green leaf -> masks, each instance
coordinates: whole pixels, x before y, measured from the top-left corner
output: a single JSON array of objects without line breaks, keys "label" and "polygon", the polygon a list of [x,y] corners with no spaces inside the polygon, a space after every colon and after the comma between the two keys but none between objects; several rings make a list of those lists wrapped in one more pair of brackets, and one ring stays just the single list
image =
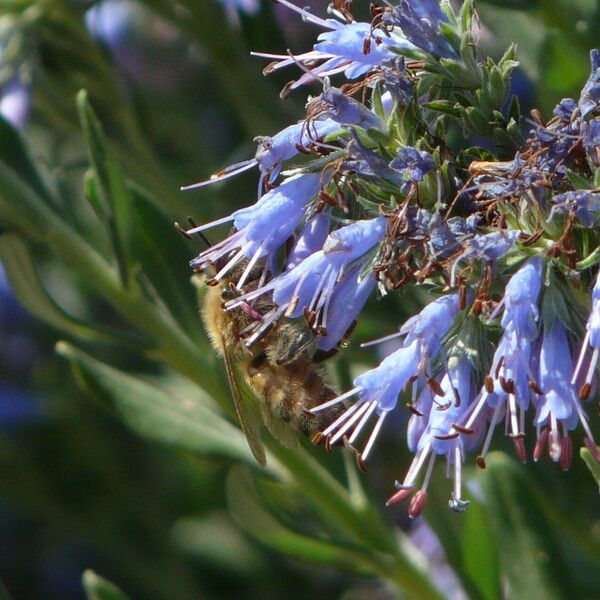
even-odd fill
[{"label": "green leaf", "polygon": [[479,472],[473,482],[481,488],[495,547],[498,552],[502,576],[506,578],[514,598],[542,598],[548,600],[568,597],[570,583],[567,570],[559,550],[560,545],[552,527],[546,518],[537,500],[537,495],[533,493],[525,470],[513,460],[500,453],[488,454],[486,471]]},{"label": "green leaf", "polygon": [[580,456],[588,468],[592,476],[600,488],[600,465],[587,448],[580,448]]},{"label": "green leaf", "polygon": [[497,600],[501,599],[500,573],[498,552],[492,532],[489,516],[480,501],[476,499],[472,499],[467,510],[462,516],[464,520],[461,538],[462,560],[462,568],[468,576],[484,600]]},{"label": "green leaf", "polygon": [[[97,360],[66,342],[58,342],[57,352],[68,359],[79,383],[128,426],[141,436],[206,456],[217,456],[257,466],[241,431],[228,422],[220,415],[207,397],[198,390],[197,395],[179,396],[171,390],[163,389],[139,378],[127,374]],[[276,470],[277,462],[273,459],[269,461],[270,470]]]},{"label": "green leaf", "polygon": [[99,326],[95,327],[89,325],[84,322],[69,315],[60,307],[48,293],[41,280],[32,255],[27,245],[18,234],[6,233],[0,237],[0,260],[4,266],[7,277],[13,291],[24,307],[37,318],[63,332],[88,341],[125,343],[130,345],[135,342],[141,343],[140,339],[134,335],[125,336],[120,332]]},{"label": "green leaf", "polygon": [[128,283],[129,270],[128,247],[128,240],[131,235],[132,222],[131,218],[132,200],[127,188],[118,162],[111,149],[102,127],[93,110],[85,90],[81,90],[76,98],[81,123],[87,143],[88,157],[92,167],[92,171],[95,182],[91,184],[89,174],[86,183],[86,191],[91,204],[103,223],[107,230],[119,268],[122,284],[126,287]]},{"label": "green leaf", "polygon": [[130,242],[131,260],[141,267],[141,271],[160,299],[169,309],[171,314],[192,338],[205,340],[196,303],[196,291],[191,283],[189,261],[191,254],[184,239],[167,218],[157,207],[159,202],[151,197],[150,193],[131,183],[126,182],[133,201],[132,219],[134,226]]},{"label": "green leaf", "polygon": [[231,469],[227,479],[227,495],[229,510],[238,525],[259,541],[273,549],[293,557],[321,565],[351,570],[360,573],[372,573],[370,554],[355,548],[345,547],[321,540],[290,530],[283,525],[266,509],[255,481],[248,469],[238,466]]},{"label": "green leaf", "polygon": [[42,197],[50,201],[51,197],[46,187],[32,161],[19,133],[0,115],[0,157],[17,175],[25,181]]},{"label": "green leaf", "polygon": [[88,600],[128,600],[128,597],[116,586],[112,583],[98,575],[91,570],[87,570],[83,573],[82,582]]}]

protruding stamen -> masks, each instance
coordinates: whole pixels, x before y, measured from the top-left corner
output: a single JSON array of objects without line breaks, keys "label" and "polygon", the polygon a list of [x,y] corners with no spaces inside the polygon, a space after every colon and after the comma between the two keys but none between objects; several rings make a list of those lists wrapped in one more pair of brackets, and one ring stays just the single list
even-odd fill
[{"label": "protruding stamen", "polygon": [[382,412],[377,421],[369,439],[362,453],[362,458],[365,462],[375,442],[381,428],[384,420],[388,413],[385,411]]},{"label": "protruding stamen", "polygon": [[413,488],[403,488],[398,491],[393,495],[386,501],[386,506],[392,506],[398,504],[413,494]]},{"label": "protruding stamen", "polygon": [[541,457],[547,444],[550,432],[547,428],[544,428],[539,435],[534,448],[533,459],[536,463]]},{"label": "protruding stamen", "polygon": [[331,438],[329,442],[331,446],[336,443],[344,434],[347,431],[359,420],[368,409],[370,404],[365,403],[361,404],[359,409],[355,411],[354,415],[349,419],[347,421]]},{"label": "protruding stamen", "polygon": [[181,192],[200,188],[227,180],[228,179],[244,172],[258,165],[258,161],[255,159],[249,159],[249,160],[237,163],[228,167],[217,173],[211,175],[209,179],[199,182],[180,187]]},{"label": "protruding stamen", "polygon": [[230,215],[206,224],[195,227],[186,231],[186,235],[192,236],[204,230],[224,224],[234,220],[234,215]]},{"label": "protruding stamen", "polygon": [[297,13],[301,15],[301,16],[304,21],[312,23],[328,29],[332,28],[326,21],[314,15],[306,10],[295,5],[287,0],[275,0],[275,2],[283,5]]},{"label": "protruding stamen", "polygon": [[572,386],[573,384],[574,386],[579,376],[580,371],[582,367],[589,342],[589,338],[590,336],[589,332],[586,332],[575,368],[573,374],[571,381]]},{"label": "protruding stamen", "polygon": [[314,414],[327,409],[360,392],[362,388],[358,386],[345,393],[333,399],[311,409],[309,413]]},{"label": "protruding stamen", "polygon": [[262,245],[257,248],[257,249],[248,263],[241,276],[237,283],[237,287],[241,290],[243,286],[263,251]]},{"label": "protruding stamen", "polygon": [[568,434],[562,436],[562,443],[561,454],[559,464],[563,471],[568,471],[572,463],[573,453],[573,449],[572,442]]},{"label": "protruding stamen", "polygon": [[419,490],[412,498],[409,505],[408,512],[409,517],[413,519],[420,516],[424,509],[428,498],[428,493],[424,490]]},{"label": "protruding stamen", "polygon": [[378,405],[376,401],[372,401],[368,410],[363,416],[361,420],[354,430],[350,438],[349,439],[349,443],[354,443],[360,433],[360,432]]}]

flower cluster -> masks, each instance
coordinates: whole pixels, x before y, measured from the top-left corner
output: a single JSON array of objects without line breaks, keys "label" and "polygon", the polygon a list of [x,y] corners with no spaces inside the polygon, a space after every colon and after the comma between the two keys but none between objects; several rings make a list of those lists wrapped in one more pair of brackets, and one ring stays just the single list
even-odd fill
[{"label": "flower cluster", "polygon": [[[280,319],[297,319],[310,335],[316,358],[328,358],[344,344],[370,295],[427,288],[432,301],[385,339],[400,338],[400,346],[375,368],[355,377],[352,389],[312,409],[317,414],[336,406],[336,417],[314,440],[329,448],[340,443],[355,453],[359,466],[364,467],[387,417],[403,394],[409,409],[408,446],[415,458],[388,504],[410,498],[408,511],[413,518],[422,512],[436,457],[443,456],[454,482],[449,506],[463,511],[462,468],[468,452],[477,451],[475,462],[482,469],[498,424],[502,423],[522,462],[531,451],[535,461],[545,453],[566,470],[573,457],[572,431],[581,429],[583,442],[598,461],[600,455],[583,405],[593,397],[600,346],[600,276],[593,273],[600,258],[600,192],[600,53],[591,52],[592,72],[578,99],[563,99],[548,122],[534,111],[534,121],[521,121],[508,96],[510,72],[516,66],[511,49],[496,63],[482,54],[472,34],[473,8],[468,0],[458,14],[435,0],[402,1],[397,7],[372,8],[372,22],[356,22],[346,3],[334,3],[326,20],[282,0],[278,1],[323,30],[312,49],[299,55],[255,54],[273,60],[264,73],[296,66],[302,73],[283,88],[283,96],[305,85],[317,86],[317,94],[308,99],[305,118],[270,136],[258,137],[255,157],[227,168],[191,188],[215,183],[257,166],[260,172],[257,202],[222,219],[186,230],[188,237],[227,222],[234,226],[227,238],[203,251],[191,263],[194,269],[209,272],[213,282],[227,280],[230,295],[223,310],[244,309],[251,322],[239,335],[250,350]],[[474,161],[483,151],[470,145],[477,135],[502,139],[502,156]],[[589,319],[582,301],[584,289],[591,289]],[[536,436],[531,448],[526,439],[529,428]],[[335,88],[332,77],[349,80]],[[518,125],[531,128],[524,137]]]}]

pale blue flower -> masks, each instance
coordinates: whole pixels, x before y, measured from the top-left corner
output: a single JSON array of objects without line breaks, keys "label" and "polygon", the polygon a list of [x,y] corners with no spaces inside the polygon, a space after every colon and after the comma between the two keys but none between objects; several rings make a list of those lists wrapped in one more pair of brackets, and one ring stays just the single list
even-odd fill
[{"label": "pale blue flower", "polygon": [[468,436],[463,437],[455,426],[469,410],[472,398],[472,367],[465,355],[461,355],[450,367],[439,383],[439,397],[427,388],[422,393],[417,408],[419,414],[414,414],[411,418],[412,427],[409,431],[409,445],[416,454],[402,483],[397,483],[398,492],[388,500],[388,504],[395,504],[408,497],[413,493],[421,472],[425,470],[420,489],[414,495],[409,507],[409,516],[417,517],[423,509],[427,498],[427,490],[436,456],[441,455],[445,457],[448,464],[448,471],[453,473],[454,487],[449,504],[453,510],[460,511],[465,509],[469,501],[462,499],[462,465],[466,448],[464,444],[470,441]]},{"label": "pale blue flower", "polygon": [[387,219],[383,217],[355,222],[331,233],[327,238],[322,249],[310,255],[292,269],[281,274],[264,285],[225,304],[226,310],[231,310],[243,303],[270,293],[276,306],[250,329],[246,344],[250,346],[266,331],[270,324],[284,315],[294,318],[304,314],[311,329],[321,335],[327,335],[327,326],[330,321],[329,312],[332,298],[346,269],[355,261],[360,259],[380,243],[386,231]]},{"label": "pale blue flower", "polygon": [[333,87],[329,87],[319,96],[318,100],[324,107],[322,115],[342,125],[355,125],[367,130],[370,129],[383,129],[383,124],[377,115],[365,107],[365,105],[346,95],[338,89]]},{"label": "pale blue flower", "polygon": [[458,58],[458,54],[440,32],[440,24],[449,22],[442,11],[439,4],[436,0],[402,0],[398,6],[392,9],[383,16],[385,24],[392,27],[397,26],[401,28],[403,33],[410,42],[419,48],[438,58]]},{"label": "pale blue flower", "polygon": [[261,193],[264,178],[273,183],[279,175],[284,162],[297,156],[302,148],[308,148],[314,144],[318,144],[320,140],[328,135],[340,130],[340,125],[332,119],[312,119],[308,121],[302,121],[289,126],[272,136],[258,136],[253,139],[258,145],[254,158],[231,165],[219,172],[214,174],[207,180],[184,186],[180,189],[185,190],[194,189],[221,182],[258,166],[261,174],[258,189]]},{"label": "pale blue flower", "polygon": [[218,269],[214,279],[219,280],[244,259],[251,259],[237,284],[241,289],[252,269],[260,259],[266,258],[264,268],[271,269],[278,249],[293,233],[304,215],[308,203],[319,190],[321,179],[320,174],[304,174],[297,177],[285,180],[281,185],[265,194],[252,206],[238,210],[227,217],[190,229],[186,233],[191,236],[196,235],[209,228],[226,223],[232,222],[236,230],[232,235],[203,252],[189,264],[198,271],[212,265]]},{"label": "pale blue flower", "polygon": [[586,227],[591,227],[600,212],[600,194],[587,190],[578,190],[574,191],[570,191],[554,196],[552,200],[553,204],[548,219],[550,222],[558,214],[565,214],[573,212],[581,224]]},{"label": "pale blue flower", "polygon": [[374,70],[386,60],[397,56],[392,48],[411,48],[415,47],[403,36],[386,34],[378,28],[372,29],[371,24],[364,22],[342,22],[335,19],[321,19],[285,0],[279,2],[297,12],[306,20],[327,30],[319,35],[317,43],[313,46],[313,50],[293,56],[267,53],[253,52],[255,56],[274,60],[265,70],[267,74],[291,65],[300,64],[307,71],[297,80],[289,83],[283,90],[282,96],[305,84],[341,73],[348,79],[356,79]]},{"label": "pale blue flower", "polygon": [[431,362],[441,349],[441,340],[450,326],[454,316],[458,311],[458,295],[442,296],[428,305],[417,315],[408,320],[398,332],[377,341],[381,342],[400,336],[406,336],[402,346],[383,360],[379,366],[366,372],[355,379],[353,389],[346,393],[314,409],[316,413],[351,397],[358,394],[358,400],[322,432],[329,437],[329,443],[335,443],[348,431],[350,443],[354,442],[373,414],[378,414],[378,419],[361,454],[361,460],[366,460],[378,435],[387,414],[396,407],[399,394],[410,383],[415,381],[426,372],[431,372]]},{"label": "pale blue flower", "polygon": [[538,440],[535,450],[534,458],[538,460],[547,442],[549,456],[565,470],[570,467],[572,459],[572,444],[568,432],[572,430],[580,423],[584,430],[587,440],[595,446],[595,442],[572,380],[573,364],[565,326],[556,318],[550,331],[544,334],[541,346],[539,362],[539,382],[542,394],[537,407],[536,424],[538,428]]},{"label": "pale blue flower", "polygon": [[596,49],[590,51],[591,72],[589,77],[582,90],[578,104],[581,115],[584,118],[596,110],[600,101],[600,52]]},{"label": "pale blue flower", "polygon": [[478,234],[467,240],[464,245],[464,250],[454,261],[451,271],[451,285],[454,285],[457,271],[459,264],[466,260],[477,260],[492,264],[513,249],[520,235],[520,231],[507,229],[485,234]]},{"label": "pale blue flower", "polygon": [[326,212],[321,212],[316,214],[306,222],[287,258],[286,265],[286,270],[290,270],[299,264],[310,255],[322,249],[324,243],[329,233],[330,223],[330,215]]},{"label": "pale blue flower", "polygon": [[319,351],[328,352],[336,348],[354,326],[363,307],[375,288],[376,282],[375,274],[371,271],[363,275],[361,265],[356,265],[345,274],[334,290],[328,310],[327,322],[324,326],[326,335],[319,336],[316,346]]}]

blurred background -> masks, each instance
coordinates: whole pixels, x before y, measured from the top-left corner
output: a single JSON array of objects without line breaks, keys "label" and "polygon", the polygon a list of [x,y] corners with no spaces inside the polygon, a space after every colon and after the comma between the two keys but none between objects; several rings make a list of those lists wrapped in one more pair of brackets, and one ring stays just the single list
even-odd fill
[{"label": "blurred background", "polygon": [[[23,298],[0,270],[0,579],[15,600],[78,600],[86,597],[80,578],[90,568],[117,584],[132,600],[319,598],[359,599],[396,597],[384,583],[348,570],[314,566],[249,533],[231,512],[224,483],[232,463],[138,435],[77,384],[66,361],[55,353],[55,342],[65,337],[58,327],[28,315],[37,298]],[[200,247],[180,239],[169,223],[192,217],[202,223],[255,200],[256,175],[245,174],[220,186],[181,194],[179,188],[254,153],[253,137],[271,134],[303,116],[304,92],[279,100],[278,92],[290,76],[262,77],[263,61],[250,57],[249,51],[296,52],[310,49],[319,31],[285,8],[263,0],[103,0],[0,0],[0,114],[22,134],[37,171],[61,202],[54,208],[95,246],[103,244],[93,213],[84,199],[88,158],[74,98],[84,87],[125,172],[142,197],[147,190],[159,201],[166,219],[149,234],[175,278],[188,282],[187,262]],[[446,510],[447,486],[440,471],[425,517],[409,523],[401,506],[382,512],[385,524],[408,532],[435,583],[447,598],[600,598],[600,509],[597,486],[578,457],[568,474],[545,462],[516,468],[508,457],[507,477],[485,485],[473,474],[468,494],[475,499],[468,518]],[[510,42],[516,42],[521,65],[512,82],[525,114],[536,105],[546,117],[563,96],[577,96],[589,71],[588,49],[600,45],[600,3],[596,0],[512,0],[479,3],[480,44],[494,57]],[[61,309],[81,320],[127,330],[112,306],[94,292],[95,280],[69,270],[40,244],[33,244],[32,252],[43,285]],[[354,373],[377,361],[377,355],[358,350],[359,341],[391,331],[419,305],[418,296],[372,300],[347,352],[334,364],[332,375],[344,386]],[[396,423],[388,427],[368,475],[360,477],[374,505],[382,509],[392,481],[404,472],[410,459],[403,438],[406,415],[397,410]],[[125,371],[163,379],[170,375],[126,345],[90,344],[94,355]],[[322,458],[333,473],[344,471],[340,456]],[[210,352],[199,323],[190,325],[201,347]],[[186,309],[194,322],[195,291],[189,285]],[[367,1],[354,0],[355,14],[368,18]],[[14,151],[12,139],[0,140],[4,156]],[[313,11],[324,16],[325,2],[311,0]],[[311,514],[301,523],[310,528]]]}]

